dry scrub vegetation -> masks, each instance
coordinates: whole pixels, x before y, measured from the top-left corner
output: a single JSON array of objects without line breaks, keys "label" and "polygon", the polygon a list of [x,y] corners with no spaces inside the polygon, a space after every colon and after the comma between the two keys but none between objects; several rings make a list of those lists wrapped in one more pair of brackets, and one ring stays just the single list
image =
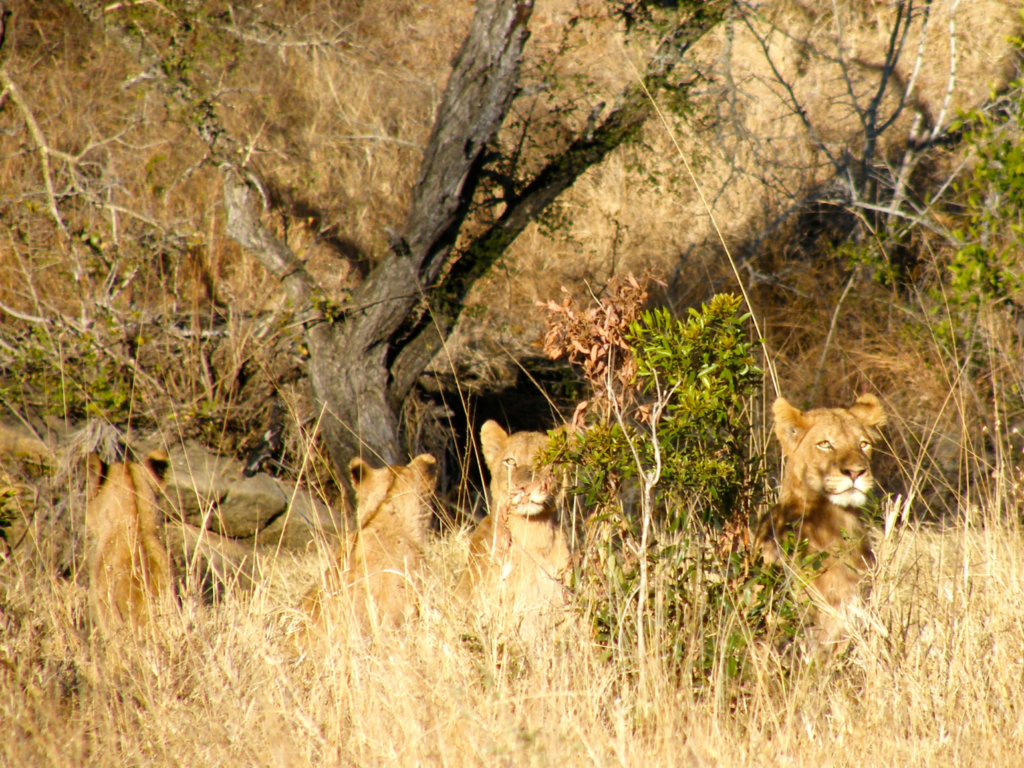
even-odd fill
[{"label": "dry scrub vegetation", "polygon": [[739,687],[729,680],[721,657],[701,690],[678,685],[649,657],[645,687],[637,687],[635,670],[607,663],[587,633],[574,626],[543,652],[521,648],[473,625],[450,603],[456,570],[465,562],[466,537],[462,534],[435,541],[427,556],[434,575],[422,604],[422,618],[396,637],[365,643],[355,640],[295,661],[284,633],[296,604],[317,568],[316,558],[264,560],[264,584],[248,597],[230,594],[215,608],[203,607],[191,593],[183,597],[181,614],[154,627],[143,643],[121,638],[104,643],[87,632],[85,590],[75,582],[16,558],[3,564],[0,722],[6,735],[0,746],[4,765],[449,765],[828,765],[1017,766],[1024,743],[1024,543],[1020,528],[979,512],[968,524],[925,529],[898,519],[902,508],[886,508],[894,524],[878,543],[879,560],[870,606],[848,659],[829,669],[799,666],[783,674],[787,662],[766,648],[750,679]]},{"label": "dry scrub vegetation", "polygon": [[[12,519],[0,565],[0,765],[34,765],[831,765],[1018,766],[1024,753],[1024,533],[1021,528],[1024,318],[1022,112],[1018,4],[996,0],[937,0],[917,6],[874,124],[869,112],[901,3],[780,1],[741,7],[694,48],[687,76],[701,86],[686,104],[666,105],[666,125],[654,122],[583,177],[526,230],[468,296],[458,327],[403,412],[407,453],[434,452],[441,468],[439,510],[467,520],[479,496],[467,480],[478,465],[467,438],[487,416],[508,416],[512,427],[540,428],[520,367],[543,377],[566,418],[582,393],[580,377],[539,360],[544,318],[533,302],[605,295],[612,277],[654,266],[667,282],[652,298],[680,315],[737,280],[671,140],[674,134],[694,168],[733,255],[785,395],[800,406],[849,403],[858,392],[878,393],[890,418],[876,473],[885,497],[877,511],[872,591],[846,656],[809,665],[774,643],[755,644],[745,673],[736,675],[726,646],[705,657],[705,628],[696,622],[672,640],[703,673],[695,678],[653,654],[608,653],[582,622],[565,625],[550,643],[528,648],[452,604],[453,590],[466,563],[469,530],[448,524],[430,537],[420,615],[398,635],[357,639],[298,656],[293,638],[301,596],[336,555],[336,542],[302,553],[267,550],[253,592],[229,589],[212,605],[186,577],[178,610],[137,636],[99,637],[87,618],[82,457],[98,443],[159,433],[168,444],[191,438],[239,459],[260,438],[276,398],[287,412],[283,472],[320,501],[338,492],[321,444],[306,377],[308,349],[279,285],[226,235],[220,177],[187,119],[149,89],[136,60],[67,2],[9,2],[15,23],[0,54],[0,393],[4,422],[18,419],[64,446],[53,467],[13,459],[0,466],[0,525]],[[387,228],[399,227],[455,52],[473,16],[468,2],[310,2],[209,5],[208,26],[169,45],[216,98],[220,116],[266,181],[264,220],[320,282],[324,308],[340,304],[388,249]],[[598,103],[612,103],[650,47],[602,2],[537,1],[518,97],[500,139],[546,155],[584,126]],[[750,454],[769,456],[762,487],[777,485],[768,414],[774,391],[747,398]],[[110,3],[104,13],[135,13],[140,36],[162,26],[177,3]],[[871,138],[870,172],[856,177]]]}]

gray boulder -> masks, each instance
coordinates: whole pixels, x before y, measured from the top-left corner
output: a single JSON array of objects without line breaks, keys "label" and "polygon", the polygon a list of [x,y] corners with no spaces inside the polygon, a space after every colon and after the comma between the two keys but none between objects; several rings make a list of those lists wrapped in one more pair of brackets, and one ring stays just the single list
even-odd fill
[{"label": "gray boulder", "polygon": [[[344,526],[344,515],[334,515],[328,505],[317,499],[308,491],[259,473],[250,478],[243,477],[241,463],[231,458],[216,455],[195,441],[186,441],[166,448],[170,462],[166,478],[168,496],[183,522],[241,542],[292,549],[305,549],[319,536],[336,540]],[[161,446],[157,441],[138,447],[142,452]]]}]

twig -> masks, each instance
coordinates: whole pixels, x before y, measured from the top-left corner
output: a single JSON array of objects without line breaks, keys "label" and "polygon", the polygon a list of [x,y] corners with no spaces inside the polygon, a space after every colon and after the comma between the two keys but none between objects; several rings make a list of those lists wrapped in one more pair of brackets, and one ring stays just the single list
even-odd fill
[{"label": "twig", "polygon": [[0,310],[18,319],[35,324],[49,324],[50,320],[46,318],[21,312],[0,301]]},{"label": "twig", "polygon": [[216,28],[240,39],[262,46],[280,48],[332,48],[347,42],[349,36],[346,29],[330,39],[292,40],[274,40],[262,37],[250,32],[246,32],[234,25],[221,25]]},{"label": "twig", "polygon": [[961,0],[956,0],[950,4],[949,13],[949,36],[950,58],[950,71],[942,107],[931,132],[930,141],[934,141],[942,131],[945,118],[955,86],[958,61],[956,45],[956,31],[954,14]]},{"label": "twig", "polygon": [[890,219],[894,217],[902,204],[907,181],[916,164],[916,150],[920,127],[923,121],[923,112],[918,111],[908,135],[907,144],[899,171],[892,199],[889,206]]},{"label": "twig", "polygon": [[[890,127],[902,112],[910,91],[905,89],[889,117],[879,126],[876,119],[890,79],[893,75],[903,50],[912,21],[913,1],[908,1],[897,4],[897,17],[890,38],[879,86],[868,108],[868,114],[870,118],[870,134],[873,141]],[[902,20],[903,26],[902,36],[900,34],[900,24]]]},{"label": "twig", "polygon": [[905,88],[903,99],[904,101],[909,100],[914,90],[923,60],[929,25],[932,2],[929,0],[925,4],[918,48],[913,70]]},{"label": "twig", "polygon": [[936,225],[922,215],[913,216],[898,210],[893,211],[887,206],[876,205],[860,200],[832,200],[823,198],[818,201],[824,204],[836,205],[849,208],[855,208],[892,215],[906,220],[913,224],[922,226],[936,234],[946,237],[949,235],[948,231]]},{"label": "twig", "polygon": [[771,56],[767,40],[757,33],[746,14],[741,14],[742,20],[761,48],[777,82],[786,90],[793,110],[800,119],[816,147],[824,153],[838,173],[846,166],[843,160],[834,156],[825,143],[818,135],[804,108],[800,103],[791,85],[782,75]]},{"label": "twig", "polygon": [[39,155],[49,211],[57,226],[66,239],[70,241],[71,237],[61,217],[57,207],[56,198],[49,161],[51,150],[31,110],[23,98],[20,91],[6,70],[6,66],[0,65],[0,84],[21,112],[35,144],[36,150]]}]

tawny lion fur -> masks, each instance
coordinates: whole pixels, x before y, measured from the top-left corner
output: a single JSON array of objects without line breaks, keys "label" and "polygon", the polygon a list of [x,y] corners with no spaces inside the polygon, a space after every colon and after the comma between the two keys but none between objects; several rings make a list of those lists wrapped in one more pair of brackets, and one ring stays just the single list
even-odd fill
[{"label": "tawny lion fur", "polygon": [[564,579],[571,568],[571,555],[560,523],[557,505],[557,481],[550,469],[535,467],[535,459],[548,443],[548,436],[537,432],[521,432],[509,435],[495,421],[488,421],[481,428],[481,446],[484,458],[491,475],[490,494],[491,513],[479,525],[470,540],[469,561],[457,588],[457,598],[465,604],[477,603],[484,611],[509,610],[523,633],[543,632],[565,603]]},{"label": "tawny lion fur", "polygon": [[105,633],[125,623],[133,627],[143,627],[164,608],[172,594],[172,572],[167,552],[158,535],[158,493],[162,490],[168,457],[161,451],[153,451],[140,463],[128,461],[107,465],[95,454],[89,455],[86,520],[89,545],[89,601],[94,620]]},{"label": "tawny lion fur", "polygon": [[812,597],[819,607],[816,620],[826,640],[836,640],[844,627],[838,610],[861,597],[863,575],[876,561],[858,510],[865,504],[874,484],[870,461],[873,446],[880,438],[880,429],[886,422],[885,412],[875,395],[860,396],[851,408],[821,408],[801,412],[780,396],[773,406],[775,432],[787,463],[779,501],[759,526],[758,537],[764,558],[770,562],[782,561],[783,557],[779,542],[791,536],[795,542],[806,541],[808,554],[826,553],[819,572],[810,584]]},{"label": "tawny lion fur", "polygon": [[350,462],[351,477],[356,494],[359,529],[347,537],[339,551],[337,561],[330,566],[319,583],[306,594],[301,605],[314,628],[330,633],[347,628],[352,620],[364,631],[382,627],[396,627],[417,613],[417,578],[421,570],[430,517],[429,501],[436,483],[435,458],[423,453],[405,466],[391,466],[375,469],[358,457]]}]

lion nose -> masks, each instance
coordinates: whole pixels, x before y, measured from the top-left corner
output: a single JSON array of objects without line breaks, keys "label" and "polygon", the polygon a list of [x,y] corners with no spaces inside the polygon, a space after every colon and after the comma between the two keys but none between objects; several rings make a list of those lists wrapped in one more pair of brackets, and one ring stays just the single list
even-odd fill
[{"label": "lion nose", "polygon": [[867,468],[861,467],[849,467],[843,469],[843,474],[850,478],[851,480],[856,481],[860,477],[865,474]]}]

